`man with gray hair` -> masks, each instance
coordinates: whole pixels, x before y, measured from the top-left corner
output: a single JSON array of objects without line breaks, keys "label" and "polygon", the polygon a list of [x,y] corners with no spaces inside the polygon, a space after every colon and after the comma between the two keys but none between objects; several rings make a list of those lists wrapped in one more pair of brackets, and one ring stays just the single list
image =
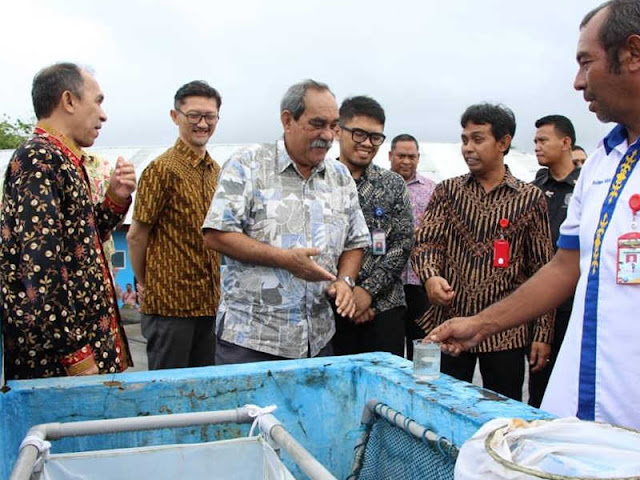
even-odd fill
[{"label": "man with gray hair", "polygon": [[126,337],[117,307],[117,298],[104,249],[104,242],[127,212],[136,183],[133,165],[119,156],[103,200],[94,203],[86,168],[87,154],[83,149],[94,144],[107,117],[102,107],[104,96],[98,83],[91,73],[72,63],[58,63],[41,70],[33,79],[32,100],[38,122],[32,136],[17,149],[5,174],[2,208],[0,255],[0,284],[2,288],[2,333],[4,338],[6,379],[21,379],[115,373],[121,372],[132,364]]},{"label": "man with gray hair", "polygon": [[353,318],[356,309],[352,289],[360,268],[363,250],[370,243],[369,232],[360,208],[355,183],[345,166],[327,156],[339,121],[336,99],[326,84],[305,80],[289,88],[281,102],[281,119],[285,137],[274,144],[257,146],[242,150],[230,158],[223,168],[219,184],[203,226],[206,247],[222,253],[221,300],[217,316],[216,364],[225,364],[332,355],[330,342],[335,330],[331,301],[339,314]]}]

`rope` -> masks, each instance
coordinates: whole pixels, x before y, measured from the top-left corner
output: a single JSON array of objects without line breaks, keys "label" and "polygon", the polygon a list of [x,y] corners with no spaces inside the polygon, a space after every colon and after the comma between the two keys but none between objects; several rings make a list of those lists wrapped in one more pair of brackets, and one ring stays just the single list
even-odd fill
[{"label": "rope", "polygon": [[51,442],[47,441],[36,435],[27,435],[24,439],[20,445],[19,451],[28,446],[32,446],[37,449],[39,454],[37,459],[33,466],[33,472],[40,472],[42,468],[43,464],[49,457],[49,453],[51,446]]},{"label": "rope", "polygon": [[253,436],[255,428],[258,424],[259,418],[264,415],[273,413],[277,409],[277,405],[270,405],[265,407],[261,407],[251,404],[247,404],[243,406],[245,407],[249,416],[254,419],[248,436]]}]

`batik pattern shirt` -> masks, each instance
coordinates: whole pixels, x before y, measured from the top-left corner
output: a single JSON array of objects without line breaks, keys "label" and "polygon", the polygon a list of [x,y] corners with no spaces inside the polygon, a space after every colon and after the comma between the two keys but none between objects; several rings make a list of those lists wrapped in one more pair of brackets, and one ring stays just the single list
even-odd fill
[{"label": "batik pattern shirt", "polygon": [[[102,202],[106,195],[113,170],[112,166],[106,159],[92,154],[85,156],[85,161],[84,165],[89,178],[90,188],[92,200],[94,204]],[[112,264],[112,255],[116,252],[115,243],[111,234],[109,237],[103,241],[103,250],[111,273],[115,281],[115,277]]]},{"label": "batik pattern shirt", "polygon": [[[430,277],[439,276],[447,280],[455,293],[451,305],[447,307],[432,304],[418,323],[426,333],[448,319],[457,316],[472,316],[509,295],[551,259],[553,252],[546,200],[539,188],[516,179],[507,169],[502,183],[487,193],[473,175],[469,174],[442,181],[436,188],[424,216],[416,237],[416,245],[412,254],[412,265],[424,284]],[[529,326],[524,324],[489,337],[473,349],[478,352],[491,352],[525,347],[531,343]],[[537,318],[533,330],[533,340],[550,344],[552,340],[554,311]],[[509,242],[509,265],[505,268],[493,267],[493,242],[502,238]],[[501,219],[509,220],[507,228],[500,228]]]},{"label": "batik pattern shirt", "polygon": [[123,217],[128,207],[115,204],[108,196],[100,205],[92,203],[83,162],[84,153],[59,134],[53,135],[38,127],[33,137],[15,151],[6,172],[0,232],[0,282],[3,296],[2,323],[5,351],[6,379],[19,379],[64,376],[92,355],[100,373],[119,372],[132,364],[125,334],[121,326],[114,289],[102,249],[102,242]]},{"label": "batik pattern shirt", "polygon": [[216,316],[219,300],[220,262],[218,253],[207,249],[204,244],[201,228],[217,186],[220,168],[207,152],[204,156],[199,155],[179,138],[175,145],[150,163],[140,177],[134,210],[133,219],[152,226],[146,253],[145,289],[140,309],[141,313],[170,317]]},{"label": "batik pattern shirt", "polygon": [[[203,228],[244,234],[260,242],[279,248],[318,248],[322,252],[313,260],[335,275],[339,259],[344,251],[369,246],[369,233],[360,207],[354,182],[345,166],[328,158],[315,167],[308,179],[303,178],[286,151],[284,142],[280,141],[275,145],[256,146],[242,151],[230,158],[223,168],[220,181]],[[330,301],[325,292],[330,282],[307,282],[282,269],[245,263],[223,255],[221,278],[222,298],[217,317],[217,333],[222,340],[250,349],[289,358],[298,358],[315,355],[328,344],[335,331],[334,319]]]},{"label": "batik pattern shirt", "polygon": [[372,295],[372,307],[376,313],[381,313],[396,307],[406,306],[401,274],[406,266],[413,243],[413,215],[408,191],[404,179],[396,173],[381,168],[371,163],[360,178],[356,179],[359,201],[369,230],[373,234],[375,230],[382,230],[385,236],[386,254],[376,255],[370,247],[365,250],[361,270],[355,282]]},{"label": "batik pattern shirt", "polygon": [[[414,230],[417,230],[421,223],[423,215],[430,200],[433,194],[436,184],[433,180],[427,178],[417,173],[414,177],[406,182],[407,188],[409,192],[413,216],[413,224]],[[402,273],[401,277],[404,285],[423,285],[420,279],[416,274],[408,261],[406,266]]]}]

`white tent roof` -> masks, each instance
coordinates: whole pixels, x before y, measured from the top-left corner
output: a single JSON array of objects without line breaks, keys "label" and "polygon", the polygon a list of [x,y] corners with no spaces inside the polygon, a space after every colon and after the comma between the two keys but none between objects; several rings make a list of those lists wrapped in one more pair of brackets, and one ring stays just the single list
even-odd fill
[{"label": "white tent roof", "polygon": [[[421,159],[418,169],[420,173],[438,182],[444,179],[467,173],[468,169],[460,153],[460,144],[420,142]],[[132,146],[130,147],[102,147],[88,149],[89,151],[106,159],[113,164],[120,155],[134,164],[138,178],[147,165],[169,147]],[[539,167],[534,155],[513,150],[504,158],[513,174],[524,181],[532,181]],[[208,149],[211,156],[221,165],[236,151],[252,144],[209,144]],[[377,165],[385,168],[389,168],[388,153],[390,146],[390,141],[381,146],[379,151],[374,160]],[[13,151],[9,150],[0,150],[0,171],[5,172]],[[329,153],[330,157],[337,158],[339,151],[339,145],[335,142]],[[130,209],[124,223],[129,224],[131,219],[132,209]]]}]

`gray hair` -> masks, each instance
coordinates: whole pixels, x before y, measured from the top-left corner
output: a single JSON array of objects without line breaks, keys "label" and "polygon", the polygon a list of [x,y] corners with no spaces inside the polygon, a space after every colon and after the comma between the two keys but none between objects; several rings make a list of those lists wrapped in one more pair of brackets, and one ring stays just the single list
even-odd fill
[{"label": "gray hair", "polygon": [[585,16],[580,25],[581,30],[593,19],[595,15],[606,8],[608,10],[607,17],[602,24],[598,36],[601,44],[605,50],[610,64],[611,71],[615,73],[619,73],[621,67],[618,56],[619,49],[623,47],[628,37],[632,35],[640,35],[640,3],[636,0],[610,0],[592,10]]},{"label": "gray hair", "polygon": [[306,79],[289,87],[289,88],[283,97],[280,104],[280,112],[289,111],[293,116],[294,120],[298,120],[305,111],[305,107],[304,98],[308,90],[312,89],[320,91],[328,91],[331,95],[335,96],[328,86],[327,84],[310,79]]}]

